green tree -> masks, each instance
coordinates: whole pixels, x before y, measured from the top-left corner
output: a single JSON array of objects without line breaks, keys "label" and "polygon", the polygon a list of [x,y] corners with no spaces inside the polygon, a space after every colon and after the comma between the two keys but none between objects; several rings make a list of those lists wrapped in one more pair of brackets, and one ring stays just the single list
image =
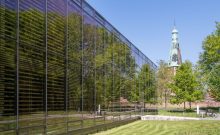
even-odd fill
[{"label": "green tree", "polygon": [[216,31],[206,37],[203,43],[203,51],[200,55],[199,66],[200,64],[201,72],[202,74],[205,79],[206,86],[208,86],[209,90],[214,98],[219,101],[220,101],[220,85],[219,87],[220,81],[219,83],[220,77],[219,72],[218,72],[220,60],[220,23],[216,23]]},{"label": "green tree", "polygon": [[168,86],[171,90],[172,93],[171,94],[170,102],[176,104],[184,103],[184,110],[185,108],[185,103],[188,102],[191,110],[191,103],[196,101],[202,99],[203,95],[201,90],[198,88],[200,88],[200,84],[198,80],[197,81],[196,76],[192,68],[192,66],[191,62],[187,61],[181,65],[178,69],[176,74],[173,79],[171,83],[168,84]]},{"label": "green tree", "polygon": [[82,48],[81,43],[82,37],[81,39],[82,34],[81,27],[79,27],[82,23],[81,15],[78,14],[72,11],[68,13],[68,24],[67,22],[68,29],[68,35],[67,39],[68,43],[68,53],[67,51],[68,57],[68,81],[68,96],[69,94],[68,101],[68,110],[74,111],[78,111],[81,106],[81,91],[82,69]]},{"label": "green tree", "polygon": [[149,103],[153,104],[156,103],[156,81],[154,73],[152,69],[151,70],[148,64],[143,64],[138,76],[139,88],[141,90],[138,94],[138,99],[143,99],[144,103]]},{"label": "green tree", "polygon": [[[132,86],[136,78],[135,75],[135,68],[134,59],[131,54],[131,52],[128,47],[126,47],[123,43],[119,41],[113,40],[114,38],[113,34],[106,34],[106,39],[105,39],[107,44],[100,53],[97,53],[95,59],[97,71],[102,71],[99,69],[104,67],[105,72],[104,74],[106,75],[100,74],[96,74],[97,78],[96,83],[97,81],[97,86],[98,94],[97,96],[99,101],[98,102],[104,106],[109,107],[109,105],[113,102],[118,102],[121,96],[122,97],[132,101],[132,96],[129,95],[131,94],[133,90]],[[105,91],[101,92],[103,89],[101,85],[105,85]],[[101,83],[104,81],[104,84]]]},{"label": "green tree", "polygon": [[173,75],[169,67],[168,68],[168,64],[164,61],[162,59],[159,63],[159,67],[157,73],[157,86],[158,98],[160,99],[158,99],[160,103],[163,103],[164,101],[165,109],[167,108],[167,104],[169,100],[170,90],[167,86],[168,83],[170,82]]},{"label": "green tree", "polygon": [[210,75],[208,79],[208,83],[210,87],[210,89],[212,96],[213,97],[218,101],[220,101],[220,64],[219,64],[217,65],[216,65],[210,73]]}]

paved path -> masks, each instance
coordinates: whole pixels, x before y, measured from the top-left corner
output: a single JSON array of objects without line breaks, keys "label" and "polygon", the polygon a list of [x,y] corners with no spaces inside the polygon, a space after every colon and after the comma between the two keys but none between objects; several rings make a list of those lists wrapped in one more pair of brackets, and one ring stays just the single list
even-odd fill
[{"label": "paved path", "polygon": [[166,120],[175,121],[190,120],[220,120],[220,116],[219,116],[215,118],[202,118],[188,117],[183,117],[173,116],[169,116],[155,115],[144,115],[146,116],[141,116],[141,120]]}]

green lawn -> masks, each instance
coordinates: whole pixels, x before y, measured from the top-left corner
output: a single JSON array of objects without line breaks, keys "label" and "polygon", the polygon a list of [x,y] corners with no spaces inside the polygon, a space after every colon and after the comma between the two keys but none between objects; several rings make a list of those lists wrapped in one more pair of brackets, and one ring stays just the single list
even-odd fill
[{"label": "green lawn", "polygon": [[96,135],[220,135],[220,121],[143,121],[139,120],[139,121],[134,122],[126,125],[115,128],[95,134]]}]

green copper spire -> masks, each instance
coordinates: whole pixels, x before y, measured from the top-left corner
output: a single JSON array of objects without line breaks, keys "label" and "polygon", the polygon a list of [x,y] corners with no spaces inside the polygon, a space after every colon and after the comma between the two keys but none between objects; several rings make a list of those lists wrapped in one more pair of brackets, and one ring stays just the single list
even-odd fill
[{"label": "green copper spire", "polygon": [[172,42],[170,51],[169,60],[169,66],[172,67],[179,67],[181,65],[182,61],[180,49],[179,45],[178,34],[178,30],[176,28],[175,19],[174,22],[174,27],[172,31]]}]

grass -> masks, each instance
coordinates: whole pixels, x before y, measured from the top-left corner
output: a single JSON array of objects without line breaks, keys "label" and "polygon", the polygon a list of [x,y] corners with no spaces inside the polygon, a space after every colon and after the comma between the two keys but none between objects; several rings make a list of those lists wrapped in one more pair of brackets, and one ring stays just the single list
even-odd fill
[{"label": "grass", "polygon": [[94,135],[220,135],[220,121],[140,121],[141,120],[125,125],[106,131],[101,132]]}]

